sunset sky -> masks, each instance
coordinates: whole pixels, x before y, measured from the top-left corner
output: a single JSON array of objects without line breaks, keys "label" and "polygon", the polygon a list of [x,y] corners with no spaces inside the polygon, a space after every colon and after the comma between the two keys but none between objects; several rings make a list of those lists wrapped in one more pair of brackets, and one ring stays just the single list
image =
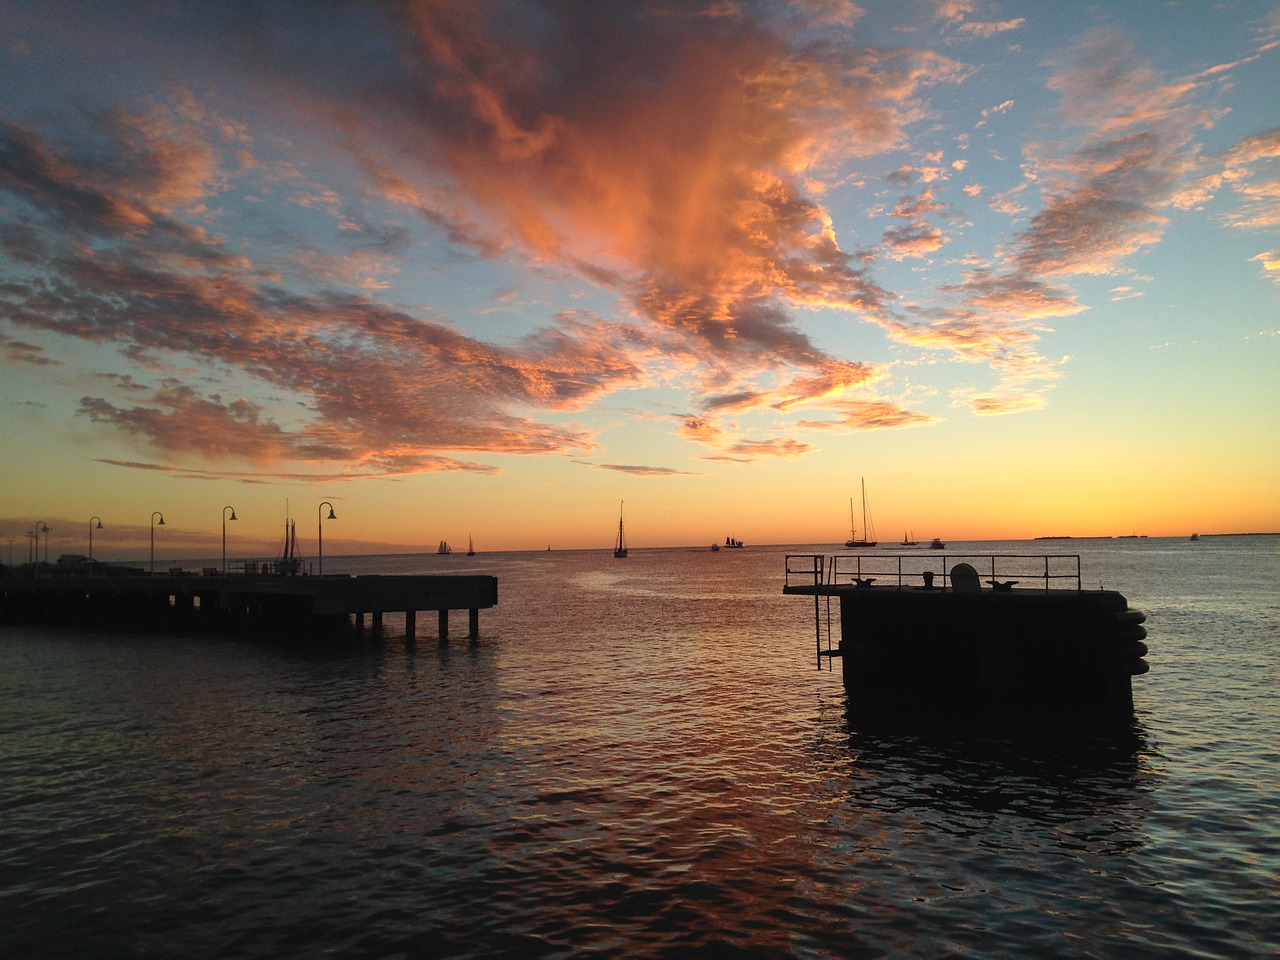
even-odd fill
[{"label": "sunset sky", "polygon": [[844,541],[863,477],[880,539],[965,539],[1280,531],[1280,5],[1273,2],[1004,3],[975,0],[748,2],[744,0],[107,3],[7,2],[0,17],[0,345],[3,355],[0,532],[20,562],[37,521],[49,525],[49,555],[86,552],[90,517],[98,558],[145,557],[153,510],[166,517],[156,556],[217,556],[224,506],[234,506],[230,555],[270,554],[289,510],[310,553],[321,501],[334,504],[324,553],[463,546],[472,534],[479,550],[610,547],[623,500],[631,546]]}]

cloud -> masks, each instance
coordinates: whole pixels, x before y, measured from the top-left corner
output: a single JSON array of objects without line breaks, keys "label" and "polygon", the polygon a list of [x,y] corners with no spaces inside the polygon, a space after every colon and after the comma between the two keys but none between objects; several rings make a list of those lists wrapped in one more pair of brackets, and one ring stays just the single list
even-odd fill
[{"label": "cloud", "polygon": [[975,5],[975,0],[928,0],[935,6],[935,18],[948,22],[959,22],[972,13]]},{"label": "cloud", "polygon": [[1060,94],[1060,109],[1066,121],[1085,131],[1082,144],[1066,153],[1056,141],[1030,144],[1028,152],[1044,197],[1043,207],[1015,239],[1011,259],[1023,273],[1040,276],[1113,273],[1120,261],[1161,238],[1168,221],[1163,209],[1174,203],[1180,185],[1194,167],[1193,134],[1212,123],[1213,113],[1184,101],[1195,87],[1185,83],[1162,84],[1136,56],[1130,44],[1114,30],[1092,30],[1069,52],[1065,67],[1049,80],[1049,87]]},{"label": "cloud", "polygon": [[1010,20],[995,22],[965,22],[956,29],[961,33],[981,38],[987,38],[1011,31],[1021,29],[1026,23],[1025,18],[1018,18]]},{"label": "cloud", "polygon": [[1280,283],[1280,249],[1272,249],[1252,257],[1251,260],[1261,263],[1264,271],[1274,274],[1273,279]]},{"label": "cloud", "polygon": [[[77,107],[68,120],[0,118],[0,251],[15,268],[0,286],[0,318],[23,333],[4,342],[14,362],[44,363],[37,335],[56,334],[100,346],[119,362],[83,388],[82,418],[146,453],[124,463],[169,458],[176,469],[261,477],[396,475],[423,470],[493,470],[476,460],[494,454],[585,456],[596,450],[593,430],[566,419],[617,392],[661,385],[684,393],[670,430],[721,459],[804,456],[812,447],[786,433],[926,425],[933,418],[874,397],[893,367],[836,354],[841,325],[988,367],[998,383],[964,396],[980,414],[1036,407],[1058,374],[1036,347],[1051,325],[1085,309],[1065,283],[1080,275],[1111,275],[1164,235],[1169,211],[1230,189],[1241,205],[1229,222],[1246,229],[1275,225],[1274,134],[1248,138],[1217,160],[1203,158],[1195,136],[1220,114],[1194,104],[1227,70],[1165,82],[1115,30],[1094,30],[1061,54],[1048,85],[1059,99],[1053,137],[1027,146],[1023,182],[992,197],[989,208],[1021,219],[996,249],[931,260],[953,240],[948,179],[967,167],[927,140],[938,118],[929,91],[966,82],[975,68],[920,46],[867,46],[849,29],[864,13],[855,3],[588,4],[428,0],[334,7],[325,18],[298,19],[310,7],[289,2],[176,18],[170,28],[225,50],[240,89],[263,91],[267,123],[252,130],[181,88],[160,105]],[[498,289],[543,283],[574,291],[521,325],[490,291],[474,291],[477,307],[438,285],[446,266],[499,264]],[[872,157],[902,195],[876,224],[837,219],[841,187],[878,179]],[[935,0],[931,10],[949,33],[986,38],[1021,28],[1024,21],[972,22],[972,0]],[[967,267],[958,281],[899,292],[880,276]],[[1008,98],[981,110],[978,127],[1014,109]],[[589,294],[592,309],[555,309]],[[302,242],[293,227],[323,223]]]},{"label": "cloud", "polygon": [[35,366],[55,366],[62,365],[60,361],[48,356],[43,347],[0,335],[0,346],[3,350],[6,358],[9,362],[27,364]]},{"label": "cloud", "polygon": [[1043,398],[1038,396],[1006,396],[980,395],[971,399],[970,405],[977,415],[987,416],[1026,412],[1042,408],[1044,404]]},{"label": "cloud", "polygon": [[[447,466],[441,451],[537,454],[591,450],[590,433],[553,424],[544,414],[582,409],[612,391],[677,375],[710,420],[751,406],[785,411],[796,404],[834,399],[867,376],[865,367],[827,355],[795,322],[795,311],[824,307],[857,316],[882,313],[894,299],[840,243],[831,213],[819,200],[825,181],[849,160],[907,146],[928,86],[961,83],[971,68],[924,48],[870,48],[777,9],[492,4],[392,3],[376,12],[345,10],[299,34],[289,4],[182,25],[220,41],[277,94],[268,108],[336,134],[364,175],[368,193],[414,213],[469,256],[523,261],[536,269],[577,276],[619,297],[617,319],[563,311],[542,328],[501,346],[458,334],[442,317],[397,308],[376,298],[406,268],[407,233],[357,216],[355,198],[304,177],[291,163],[268,165],[246,128],[178,90],[168,108],[82,110],[85,135],[61,137],[11,119],[0,124],[0,187],[24,212],[0,237],[8,256],[32,268],[0,301],[0,313],[12,324],[114,346],[129,361],[157,368],[176,363],[250,378],[258,416],[247,419],[208,393],[165,386],[144,399],[114,390],[82,399],[81,415],[151,449],[221,461],[294,459],[302,472],[338,463],[353,471]],[[290,205],[332,219],[345,243],[341,254],[290,241],[262,244],[211,229],[226,214],[218,206],[241,182],[291,186]],[[904,256],[938,248],[941,234],[914,225],[889,243]],[[809,9],[827,23],[853,23],[862,13],[851,3],[816,3]],[[741,449],[794,451],[770,439]]]},{"label": "cloud", "polygon": [[586,463],[586,465],[601,469],[624,473],[636,476],[653,477],[686,476],[699,476],[697,472],[679,470],[674,468],[603,463]]},{"label": "cloud", "polygon": [[[896,339],[917,345],[947,346],[961,355],[986,362],[1000,379],[994,389],[962,391],[958,398],[979,415],[995,415],[1042,408],[1045,393],[1060,377],[1056,364],[1038,355],[1035,345],[1052,320],[1069,317],[1085,309],[1061,282],[1073,276],[1117,274],[1127,258],[1160,240],[1168,221],[1166,209],[1176,204],[1188,176],[1195,171],[1198,148],[1194,136],[1217,118],[1215,111],[1193,105],[1194,82],[1163,83],[1117,31],[1091,30],[1066,52],[1047,86],[1059,94],[1059,110],[1065,124],[1062,139],[1029,143],[1026,148],[1027,184],[992,199],[991,206],[1017,215],[1023,208],[1011,200],[1037,186],[1043,199],[1039,211],[1000,248],[992,266],[967,272],[962,283],[939,288],[954,299],[951,306],[914,311],[893,331]],[[1266,143],[1241,145],[1241,157],[1269,151]],[[1006,101],[991,112],[1002,112],[1013,104]],[[1138,295],[1125,288],[1119,295]]]},{"label": "cloud", "polygon": [[702,455],[705,459],[744,463],[766,457],[797,458],[811,453],[815,450],[810,444],[791,438],[756,439],[741,439],[725,445],[721,453]]},{"label": "cloud", "polygon": [[803,421],[802,425],[810,429],[823,430],[849,430],[884,429],[932,424],[937,422],[937,418],[918,412],[906,410],[886,401],[850,400],[840,401],[837,405],[840,418],[832,421]]},{"label": "cloud", "polygon": [[932,227],[920,220],[909,226],[886,231],[883,236],[887,254],[894,259],[902,259],[906,257],[923,257],[938,250],[946,241],[940,228]]}]

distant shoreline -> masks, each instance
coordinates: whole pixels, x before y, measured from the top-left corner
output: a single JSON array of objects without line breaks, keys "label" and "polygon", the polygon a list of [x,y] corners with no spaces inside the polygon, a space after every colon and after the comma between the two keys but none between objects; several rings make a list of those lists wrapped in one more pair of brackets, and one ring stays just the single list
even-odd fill
[{"label": "distant shoreline", "polygon": [[[1036,541],[1053,540],[1103,540],[1126,539],[1177,539],[1177,535],[1167,536],[1134,535],[1093,535],[1089,536],[1055,535],[1037,536],[1032,539]],[[1229,533],[1202,533],[1197,535],[1200,540],[1211,537],[1235,537],[1278,536],[1280,532],[1261,532]],[[1190,535],[1186,539],[1190,539]]]}]

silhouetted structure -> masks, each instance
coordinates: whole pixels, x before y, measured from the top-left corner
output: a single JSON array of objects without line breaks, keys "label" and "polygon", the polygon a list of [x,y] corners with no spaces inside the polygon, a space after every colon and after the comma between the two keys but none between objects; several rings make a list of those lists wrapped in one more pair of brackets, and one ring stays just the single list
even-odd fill
[{"label": "silhouetted structure", "polygon": [[91,624],[114,629],[181,629],[205,627],[260,632],[289,637],[324,638],[364,635],[367,616],[372,637],[381,637],[384,613],[404,613],[406,639],[415,638],[417,612],[437,611],[440,640],[447,639],[450,610],[468,610],[470,638],[478,638],[478,611],[497,605],[497,577],[480,575],[432,576],[276,576],[250,573],[224,575],[209,567],[201,575],[174,568],[166,576],[128,575],[120,576],[6,577],[0,580],[0,617],[7,621]]},{"label": "silhouetted structure", "polygon": [[[1100,712],[1132,713],[1131,677],[1147,672],[1144,613],[1129,608],[1126,598],[1116,591],[1080,589],[1079,557],[990,555],[956,563],[940,576],[922,566],[939,557],[864,554],[854,556],[788,555],[784,594],[814,596],[818,663],[841,657],[845,683],[853,697],[909,703],[919,710],[982,710],[991,705],[1021,705],[1041,712],[1072,704]],[[833,645],[831,601],[839,607],[839,641]],[[990,590],[983,587],[977,568],[986,571]]]}]

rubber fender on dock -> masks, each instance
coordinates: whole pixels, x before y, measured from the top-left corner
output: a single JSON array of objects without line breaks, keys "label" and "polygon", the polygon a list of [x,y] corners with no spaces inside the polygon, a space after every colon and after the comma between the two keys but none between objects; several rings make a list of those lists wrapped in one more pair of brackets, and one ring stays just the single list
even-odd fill
[{"label": "rubber fender on dock", "polygon": [[1140,625],[1132,625],[1123,627],[1115,631],[1113,636],[1116,641],[1124,643],[1139,642],[1143,640],[1147,637],[1147,632],[1146,628]]}]

